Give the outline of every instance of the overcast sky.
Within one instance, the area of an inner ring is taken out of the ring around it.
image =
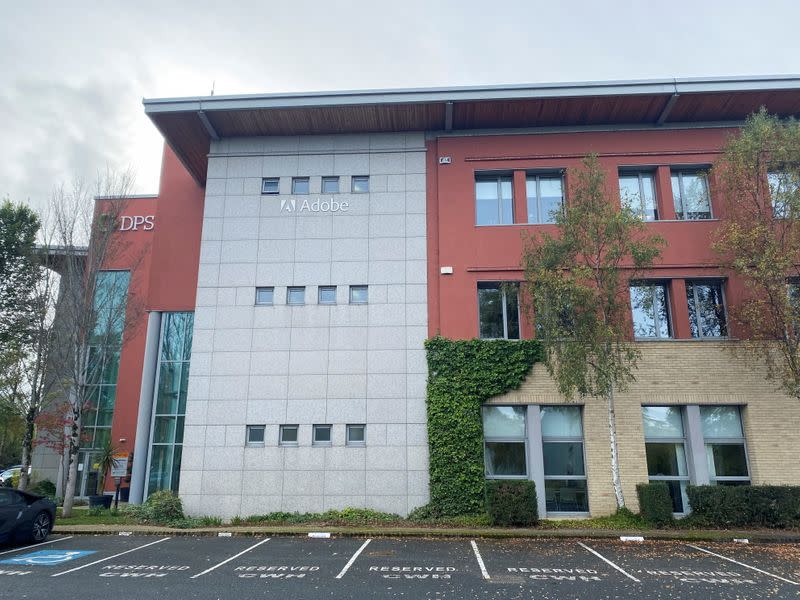
[[[14,2],[6,0],[0,15],[0,195],[42,206],[56,185],[78,176],[90,179],[106,167],[135,169],[137,193],[157,192],[162,138],[144,114],[141,98],[207,95],[214,83],[216,95],[268,92],[531,83],[563,81],[800,73],[800,4],[797,0],[752,2],[735,0],[605,1],[452,1],[420,0],[347,2],[331,0],[249,1],[201,1]]]

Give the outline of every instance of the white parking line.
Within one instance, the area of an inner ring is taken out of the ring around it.
[[[45,545],[56,543],[67,539],[71,539],[73,536],[72,535],[60,538],[51,540],[44,542],[35,544],[0,552],[0,555],[16,552]]]
[[[793,585],[800,585],[800,583],[786,579],[782,577],[760,569],[756,567],[743,563],[708,550],[691,544],[686,545],[690,547],[716,557],[733,563],[738,565],[758,572]]]
[[[229,562],[239,557],[261,545],[269,541],[272,538],[266,538],[255,544],[219,563],[189,578],[192,579],[197,578],[208,573]]]
[[[579,545],[599,558],[630,579],[635,582],[640,583],[640,580],[636,578],[614,563],[603,556],[599,553],[593,549],[582,543],[578,542]]]
[[[490,577],[484,563],[475,540],[471,540],[471,544],[479,566],[484,579],[489,581]]]
[[[128,550],[99,560],[58,573],[52,575],[52,577],[56,577],[86,568],[112,559],[135,551],[140,549],[160,543],[171,539],[170,537],[166,537]]]
[[[346,573],[358,557],[363,551],[371,541],[371,539],[367,539],[362,545],[354,554],[347,563],[341,571],[334,579],[341,579]]]

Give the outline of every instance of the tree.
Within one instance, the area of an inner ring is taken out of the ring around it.
[[[108,270],[110,266],[131,251],[123,238],[115,234],[120,217],[125,209],[132,182],[130,173],[117,174],[106,172],[93,191],[79,181],[69,188],[63,186],[55,193],[51,204],[53,244],[46,249],[54,268],[60,275],[56,315],[48,363],[50,370],[48,377],[57,382],[61,395],[57,404],[64,412],[55,421],[64,433],[66,480],[64,494],[63,517],[71,515],[79,472],[78,463],[79,452],[88,446],[83,432],[89,417],[109,425],[113,414],[115,387],[102,385],[114,377],[118,365],[126,313],[129,282],[129,272]],[[93,428],[94,439],[87,443],[99,452],[108,440],[111,429],[104,428],[101,435]],[[127,256],[126,263],[133,270],[139,257]],[[96,205],[93,195],[102,198]]]
[[[612,481],[618,508],[625,505],[619,468],[614,397],[615,390],[623,390],[635,379],[634,371],[641,352],[630,342],[629,297],[629,281],[641,276],[659,255],[663,241],[660,237],[648,234],[644,223],[628,208],[620,209],[615,198],[607,191],[604,173],[596,157],[589,155],[571,175],[575,182],[565,209],[554,214],[558,235],[554,237],[546,233],[531,235],[526,241],[523,257],[529,309],[535,322],[537,337],[543,345],[547,370],[554,379],[561,394],[571,400],[574,396],[603,398],[607,406]]]
[[[756,363],[766,366],[768,378],[789,395],[800,399],[800,124],[793,119],[782,120],[763,109],[750,116],[739,134],[729,139],[713,169],[723,193],[725,216],[713,244],[724,266],[744,284],[744,298],[730,309],[731,318],[739,325],[742,343],[730,346],[733,352],[745,351]]]

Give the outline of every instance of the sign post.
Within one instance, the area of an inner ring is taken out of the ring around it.
[[[111,471],[111,475],[114,479],[115,487],[114,508],[117,509],[119,501],[121,483],[122,479],[127,473],[129,454],[127,453],[114,454]]]

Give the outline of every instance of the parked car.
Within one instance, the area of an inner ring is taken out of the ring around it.
[[[52,529],[55,520],[56,506],[54,502],[47,498],[7,488],[0,488],[0,543],[27,542],[39,543],[45,541]]]
[[[3,486],[9,487],[13,484],[11,483],[13,475],[20,473],[21,469],[21,465],[16,465],[8,467],[0,472],[0,485]]]

